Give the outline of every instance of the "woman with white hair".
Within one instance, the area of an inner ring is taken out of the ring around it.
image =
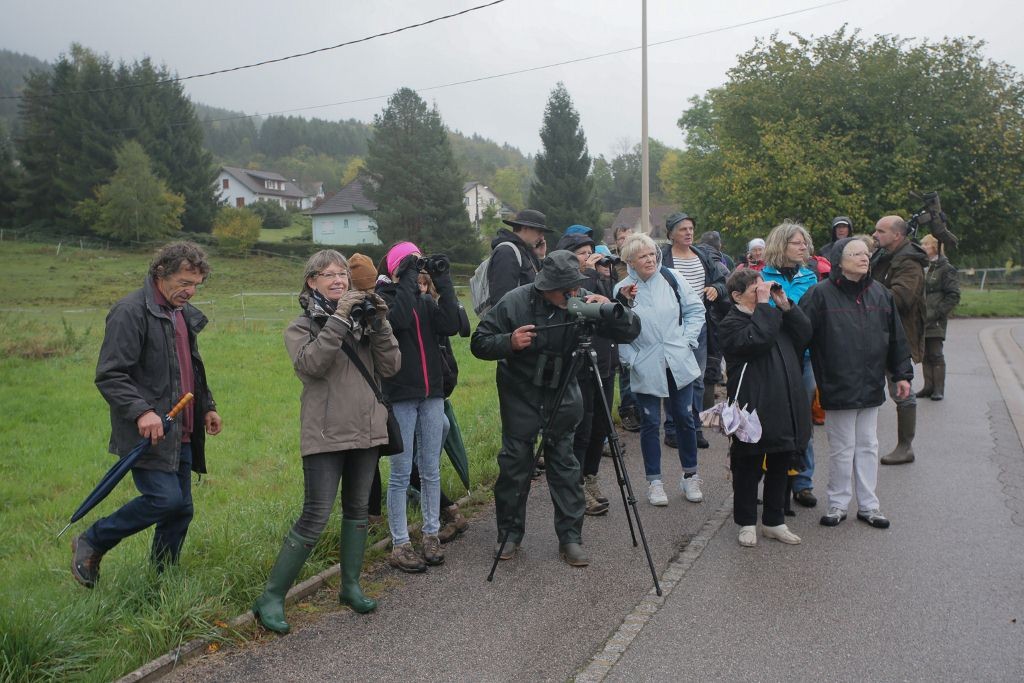
[[[641,442],[646,478],[649,483],[648,498],[651,505],[662,506],[669,504],[662,481],[660,440],[661,404],[667,398],[666,407],[673,415],[677,431],[677,447],[683,471],[680,487],[689,502],[703,501],[697,469],[697,445],[695,424],[692,410],[693,382],[702,375],[695,354],[704,324],[705,311],[701,300],[684,278],[675,271],[662,266],[662,252],[647,234],[634,234],[627,238],[619,252],[628,265],[628,276],[616,285],[614,293],[622,302],[630,306],[642,322],[640,335],[631,344],[619,344],[619,355],[623,366],[629,368],[631,388],[636,397],[641,416]]]
[[[746,262],[737,265],[737,269],[750,269],[760,271],[765,267],[764,255],[766,243],[764,239],[759,237],[750,240],[747,246]]]

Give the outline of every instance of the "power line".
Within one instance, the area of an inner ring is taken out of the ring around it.
[[[412,89],[421,92],[437,90],[501,78],[584,62],[640,50],[642,46],[633,46],[603,53],[527,68],[436,85]],[[806,13],[827,7],[846,3],[851,0],[833,0],[828,2],[800,9],[694,33],[648,44],[650,48],[706,36],[790,16]],[[284,114],[366,102],[388,98],[391,95],[375,95],[348,100],[264,113],[209,119],[200,122],[206,124]]]
[[[111,87],[46,93],[35,95],[19,95],[1,96],[0,100],[15,100],[29,98],[53,97],[71,95],[91,94],[167,84],[249,69],[308,56],[377,39],[456,17],[499,4],[506,0],[494,0],[488,3],[399,28],[330,46],[249,64],[179,77],[168,78],[149,82],[126,84]]]

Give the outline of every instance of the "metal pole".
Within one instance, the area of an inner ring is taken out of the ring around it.
[[[641,231],[646,234],[651,234],[649,192],[650,183],[649,174],[648,116],[648,86],[647,73],[648,69],[647,52],[647,0],[642,0],[642,121],[641,144],[642,153],[641,166]]]

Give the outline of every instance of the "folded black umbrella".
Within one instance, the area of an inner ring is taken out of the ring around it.
[[[74,523],[79,520],[101,501],[106,498],[139,458],[147,449],[151,442],[149,438],[143,438],[129,453],[120,459],[110,468],[92,491],[85,499],[71,517],[69,523],[58,533],[58,538]],[[163,419],[163,424],[165,435],[177,416],[193,399],[193,393],[186,393]]]

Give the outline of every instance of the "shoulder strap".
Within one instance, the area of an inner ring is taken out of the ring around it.
[[[361,360],[346,340],[342,344],[342,349],[362,375],[372,390],[378,402],[389,408],[389,404],[383,397],[378,386]]]
[[[744,363],[737,386],[736,393],[733,399],[734,403],[739,403],[739,396],[742,386],[743,380],[748,363]]]
[[[670,285],[677,300],[679,311],[678,324],[682,326],[682,303],[677,280],[669,269],[663,265],[660,267],[660,272]]]
[[[522,267],[522,255],[520,251],[519,247],[511,242],[501,242],[495,247],[495,251],[499,247],[505,245],[512,247],[516,256],[517,261],[519,266]]]

